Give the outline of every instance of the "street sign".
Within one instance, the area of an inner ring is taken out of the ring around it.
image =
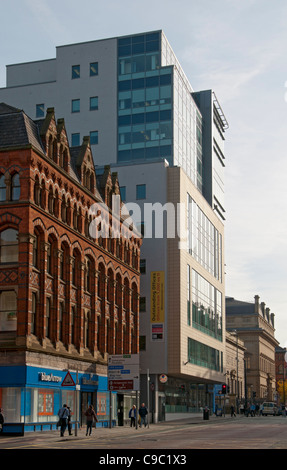
[[[120,391],[129,390],[133,390],[134,384],[133,380],[109,380],[109,390],[114,391]]]
[[[75,383],[69,371],[68,371],[61,385],[64,386],[75,386]]]
[[[139,390],[139,354],[126,354],[124,355],[113,355],[109,356],[108,361],[108,384],[109,390]]]
[[[159,381],[162,383],[166,383],[168,379],[167,375],[165,374],[161,374],[159,377]]]

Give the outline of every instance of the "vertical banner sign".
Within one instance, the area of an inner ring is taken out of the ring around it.
[[[150,313],[151,331],[151,337],[152,341],[164,341],[164,331],[165,309],[165,304],[164,299],[165,291],[164,278],[165,274],[164,271],[152,271],[151,274],[151,303],[150,307],[151,309]]]

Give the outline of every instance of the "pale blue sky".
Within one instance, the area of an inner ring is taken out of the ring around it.
[[[286,212],[287,190],[286,178],[287,172],[287,98],[287,38],[287,2],[283,0],[268,1],[264,0],[145,0],[107,0],[103,1],[95,0],[11,0],[7,2],[0,0],[1,8],[0,53],[0,87],[5,87],[6,65],[21,62],[52,58],[56,55],[56,46],[160,29],[164,31],[195,91],[213,88],[231,127],[226,133],[226,201],[227,215],[225,236],[226,294],[242,300],[252,301],[257,293],[275,315],[276,337],[282,346],[287,346],[287,274],[287,221]]]

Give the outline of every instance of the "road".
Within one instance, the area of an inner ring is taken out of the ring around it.
[[[214,418],[209,421],[187,420],[151,425],[147,428],[136,429],[128,427],[109,429],[93,429],[92,437],[86,437],[84,429],[79,430],[78,436],[65,436],[61,438],[58,432],[28,433],[21,437],[5,436],[0,436],[0,449],[12,450],[23,449],[58,449],[107,450],[121,452],[129,449],[135,451],[140,455],[144,455],[146,450],[157,452],[162,451],[165,456],[169,450],[176,454],[180,450],[210,450],[214,449],[253,450],[287,449],[287,417],[258,417]]]

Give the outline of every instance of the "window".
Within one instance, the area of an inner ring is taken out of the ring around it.
[[[11,179],[11,199],[12,201],[19,200],[20,196],[20,183],[19,174],[17,173],[13,175]]]
[[[121,199],[124,203],[126,200],[126,186],[122,186],[121,188],[120,186],[120,193]]]
[[[145,312],[146,310],[146,297],[140,297],[139,308],[140,312]]]
[[[60,302],[59,309],[59,340],[62,341],[63,341],[63,322],[64,306],[64,302]]]
[[[15,291],[2,291],[0,294],[0,331],[15,331],[17,324],[17,297]]]
[[[140,274],[146,274],[146,259],[141,259],[140,262]]]
[[[36,118],[41,118],[45,116],[45,106],[42,102],[42,104],[36,104]]]
[[[53,415],[54,407],[54,393],[49,390],[43,390],[39,389],[38,402],[38,415],[41,416]]]
[[[95,145],[98,144],[98,131],[91,131],[90,134],[90,143],[91,145]]]
[[[98,98],[97,96],[95,97],[90,97],[90,110],[98,110]]]
[[[80,144],[80,133],[74,133],[72,134],[71,135],[71,143],[72,147],[79,146]]]
[[[92,62],[94,63],[90,63],[90,76],[97,76],[98,74],[98,62]]]
[[[37,302],[37,298],[35,293],[32,293],[32,308],[31,325],[31,333],[34,334],[36,333],[36,316]]]
[[[140,184],[142,185],[137,185],[136,188],[136,199],[145,199],[146,197],[146,185],[144,184]]]
[[[80,99],[75,99],[73,100],[72,101],[72,113],[80,112]]]
[[[51,276],[52,274],[52,247],[50,242],[48,242],[47,247],[47,271]]]
[[[80,65],[73,65],[72,68],[72,79],[75,79],[80,78]]]
[[[46,300],[46,314],[45,331],[45,336],[48,337],[49,337],[51,332],[50,330],[51,316],[50,318],[51,308],[51,300],[52,299],[48,298]]]
[[[9,228],[1,232],[0,237],[0,263],[18,263],[18,231],[14,229]]]
[[[5,201],[6,201],[6,188],[5,175],[1,175],[0,178],[0,202]]]

